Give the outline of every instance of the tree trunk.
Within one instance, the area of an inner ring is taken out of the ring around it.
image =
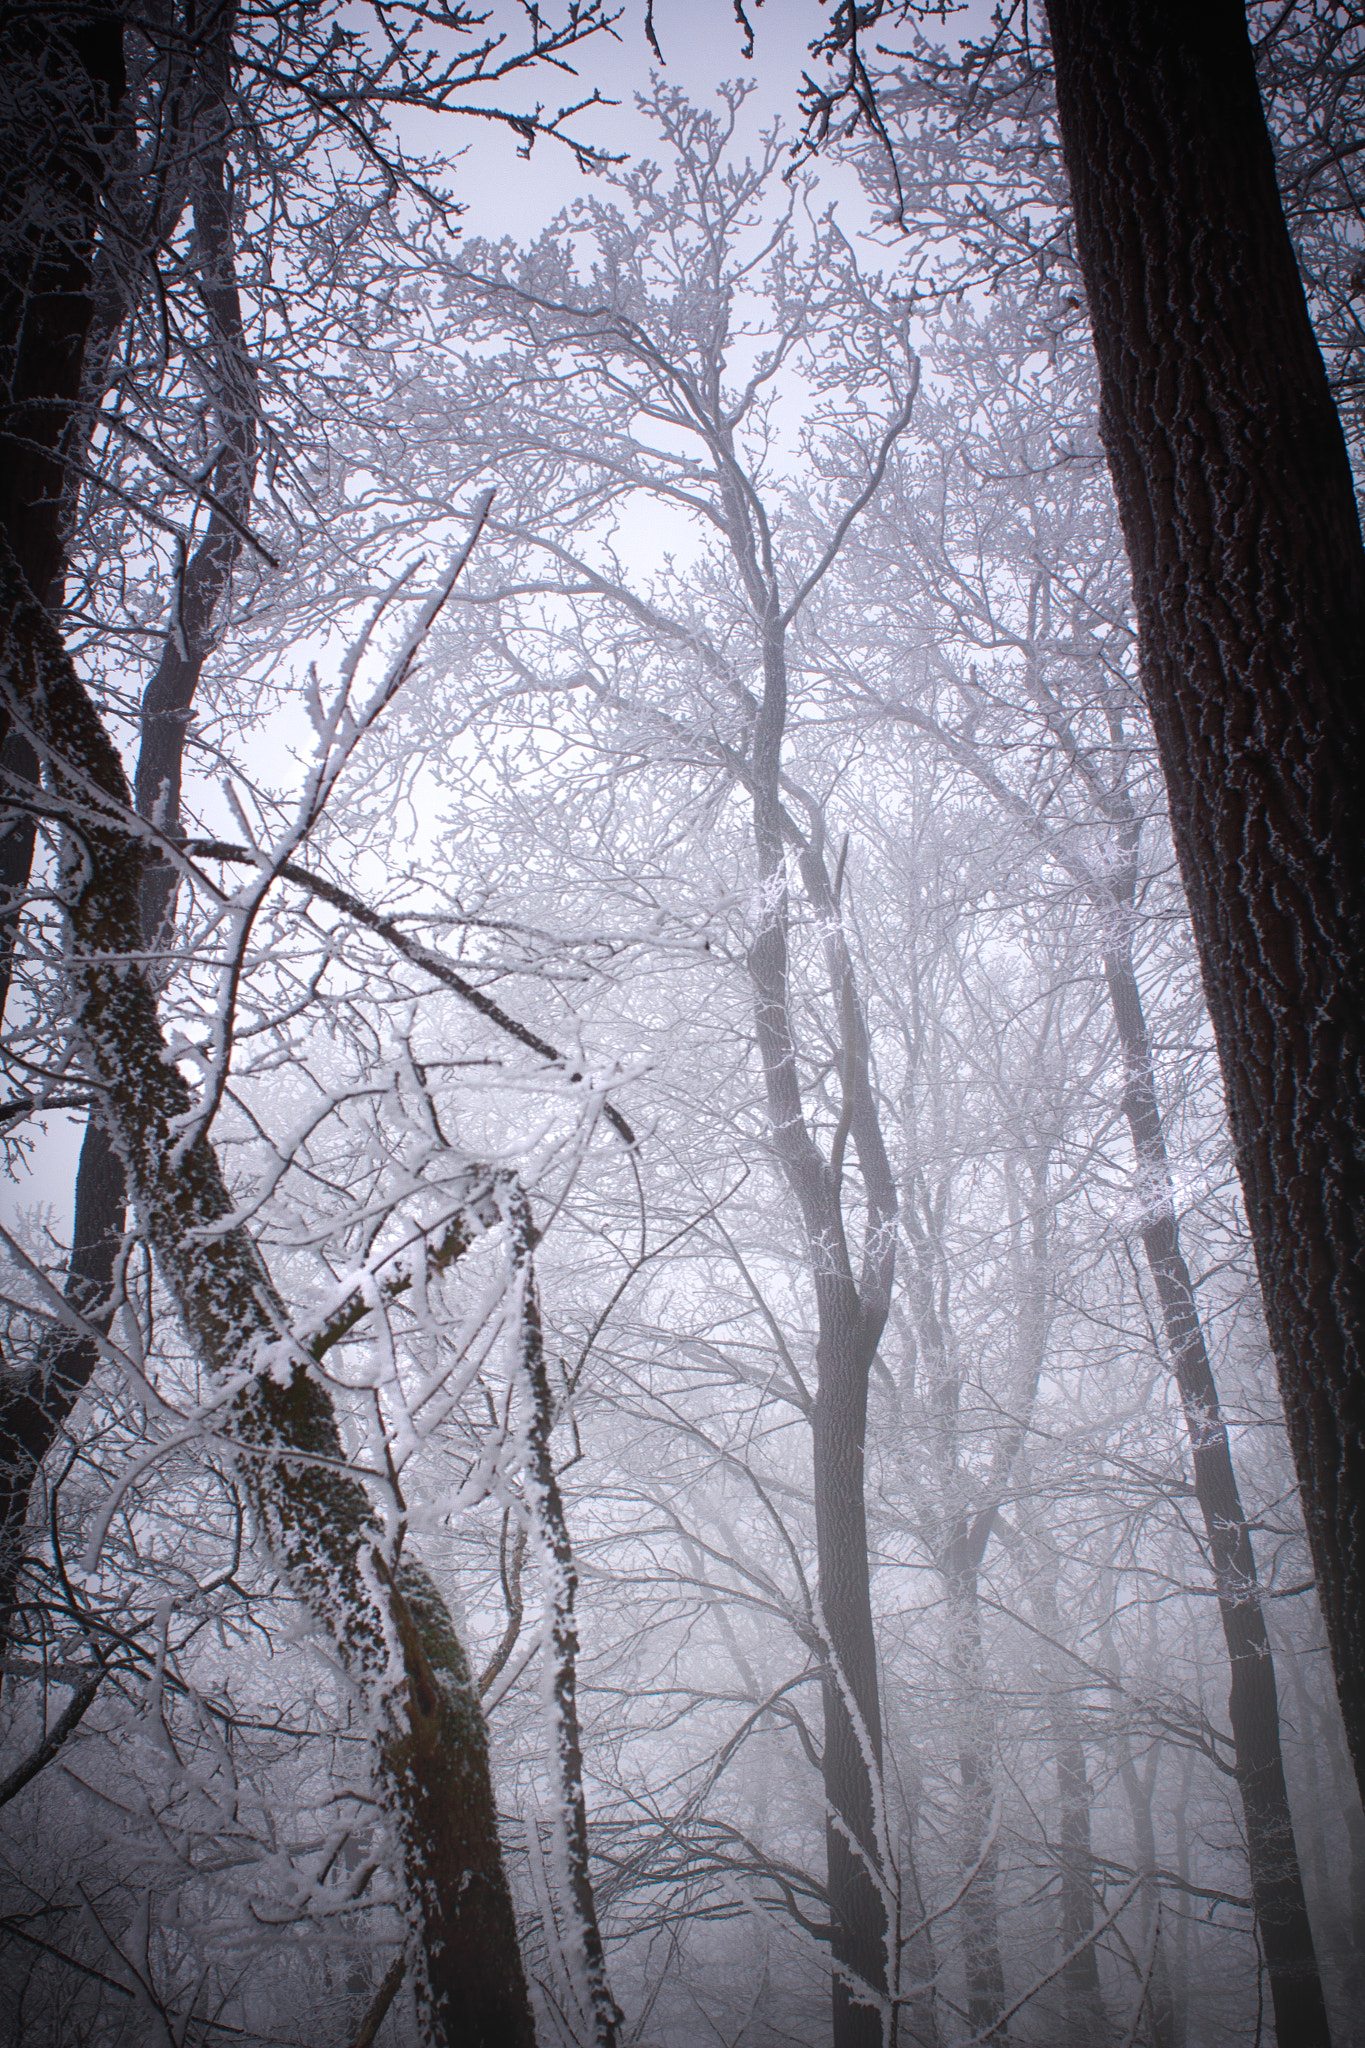
[[[1365,880],[1356,812],[1365,764],[1360,708],[1365,639],[1365,561],[1351,471],[1281,208],[1241,0],[1049,0],[1060,124],[1101,377],[1101,422],[1132,566],[1144,684],[1169,789],[1173,825],[1226,1083],[1231,1124],[1356,1774],[1365,1779],[1365,1138]],[[1324,2038],[1308,1991],[1282,2015],[1296,2043]]]
[[[0,204],[0,523],[29,586],[45,601],[62,580],[66,472],[61,453],[81,397],[85,343],[94,308],[92,265],[105,163],[115,112],[125,89],[122,21],[113,9],[101,16],[57,24],[34,11],[12,11],[0,30],[0,66],[6,85],[0,152],[0,185],[8,196]],[[32,815],[22,808],[0,815],[0,1021],[8,998],[18,917],[17,902],[28,884],[36,837]],[[14,730],[0,749],[0,797],[31,799],[40,780],[40,761],[28,734]]]
[[[1091,1815],[1093,1795],[1081,1727],[1071,1688],[1073,1678],[1060,1651],[1065,1638],[1058,1594],[1058,1553],[1033,1524],[1029,1531],[1036,1543],[1029,1561],[1030,1594],[1044,1638],[1059,1648],[1046,1656],[1050,1686],[1048,1717],[1058,1797],[1057,1855],[1060,1873],[1058,1933],[1062,1956],[1063,2048],[1101,2048],[1110,2035],[1101,1992],[1094,1933],[1096,1887]],[[1034,1523],[1027,1509],[1020,1509],[1021,1525]]]
[[[160,659],[145,689],[135,790],[138,811],[173,838],[180,832],[181,768],[191,704],[213,642],[214,620],[241,552],[254,489],[259,381],[245,339],[235,265],[228,190],[229,64],[236,7],[227,3],[214,18],[212,38],[194,52],[197,70],[186,82],[196,101],[185,123],[186,148],[197,145],[193,174],[196,262],[210,326],[221,451],[213,470],[214,504],[202,542],[182,570]],[[36,1366],[24,1379],[8,1373],[0,1384],[0,1643],[7,1636],[33,1481],[99,1361],[96,1342],[58,1326],[40,1340]],[[97,1114],[91,1114],[81,1151],[75,1191],[75,1225],[65,1298],[104,1333],[112,1319],[115,1256],[124,1230],[125,1192],[121,1161]],[[143,869],[142,950],[153,951],[164,941],[176,894],[176,871],[169,863],[153,859]],[[0,840],[0,881],[20,891],[27,884],[34,834],[30,823]],[[9,742],[28,749],[36,782],[39,764],[28,741],[15,733]]]
[[[85,1390],[100,1360],[96,1339],[57,1324],[41,1334],[35,1368],[23,1377],[7,1368],[0,1382],[0,1656],[9,1648],[23,1606],[21,1586],[30,1502],[36,1478],[59,1432]],[[103,1334],[110,1327],[117,1256],[122,1242],[124,1218],[124,1179],[122,1165],[103,1124],[93,1115],[87,1125],[77,1176],[72,1246],[64,1293],[72,1308]]]
[[[1161,1907],[1153,1803],[1161,1752],[1161,1743],[1154,1743],[1148,1753],[1145,1769],[1138,1773],[1127,1731],[1121,1729],[1113,1740],[1119,1778],[1128,1804],[1134,1835],[1134,1863],[1143,1879],[1138,1896],[1142,1951],[1151,1957],[1150,1976],[1145,1998],[1152,2048],[1173,2048],[1175,2028],[1173,2004],[1163,1931],[1159,1921]],[[1112,1640],[1107,1644],[1113,1659]]]
[[[972,1533],[966,1517],[962,1518],[944,1570],[952,1668],[954,1673],[960,1783],[959,1866],[966,1885],[960,1905],[968,2020],[976,2040],[1007,2048],[1009,2035],[1000,2022],[1006,2005],[1004,1971],[1000,1946],[997,1895],[998,1870],[999,1794],[995,1764],[995,1717],[985,1678],[976,1567],[971,1557]]]
[[[833,2037],[835,2048],[882,2048],[888,1983],[887,1849],[882,1791],[882,1732],[870,1590],[864,1476],[868,1375],[888,1310],[894,1255],[895,1192],[868,1079],[866,1031],[821,844],[805,844],[799,862],[806,892],[823,931],[842,1056],[842,1118],[827,1159],[808,1129],[801,1092],[789,986],[787,867],[779,776],[786,713],[785,622],[772,601],[764,627],[764,697],[754,729],[752,772],[755,840],[764,910],[747,960],[755,996],[755,1029],[765,1082],[773,1147],[800,1211],[817,1308],[817,1385],[814,1419],[814,1485],[823,1689],[827,1878],[833,1962]],[[855,1279],[844,1229],[841,1190],[844,1145],[851,1136],[862,1169],[867,1208],[864,1272]]]
[[[290,1319],[254,1242],[241,1226],[225,1226],[232,1202],[185,1080],[166,1046],[148,979],[125,964],[141,950],[142,843],[126,829],[129,797],[120,761],[47,614],[26,589],[10,551],[0,541],[0,678],[47,753],[52,801],[73,804],[81,839],[64,861],[72,998],[85,1070],[124,1162],[130,1193],[191,1341],[213,1380],[241,1385],[224,1417],[233,1437],[239,1480],[268,1550],[296,1597],[321,1625],[376,1724],[381,1791],[400,1850],[422,2003],[432,2036],[445,2048],[532,2048],[534,2030],[500,1846],[484,1725],[464,1650],[430,1578],[419,1565],[391,1556],[365,1489],[348,1469],[330,1394],[287,1335]],[[472,1191],[469,1207],[451,1220],[438,1256],[450,1263],[469,1243],[485,1196]],[[271,1370],[277,1358],[290,1365],[283,1380]]]
[[[1275,1668],[1260,1597],[1256,1563],[1188,1267],[1181,1251],[1146,1021],[1128,945],[1120,938],[1105,953],[1105,971],[1125,1064],[1124,1108],[1139,1168],[1145,1212],[1140,1234],[1160,1304],[1166,1340],[1190,1439],[1196,1495],[1203,1519],[1230,1668],[1229,1710],[1237,1781],[1244,1815],[1253,1903],[1281,2048],[1310,2048],[1330,2040],[1323,1992],[1297,1853],[1282,1756]]]

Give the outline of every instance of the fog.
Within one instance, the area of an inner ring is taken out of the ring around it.
[[[476,28],[430,8],[115,14],[124,83],[80,30],[8,29],[7,170],[32,194],[4,228],[8,442],[50,460],[6,529],[5,974],[5,1326],[0,1391],[0,2041],[18,2048],[323,2048],[985,2048],[1365,2048],[1365,1824],[1339,1701],[1356,1698],[1314,1583],[1347,1477],[1297,1467],[1261,1294],[1267,1256],[1230,1126],[1226,1004],[1209,1005],[1140,653],[1044,30],[1026,17],[871,21],[819,149],[802,144],[801,80],[832,17],[816,5],[735,11],[658,6],[659,67],[638,13],[552,32],[510,6],[491,20],[539,49],[464,59]],[[1359,21],[1302,8],[1257,47],[1290,228],[1351,452],[1356,455]],[[31,366],[33,320],[75,297],[74,384]],[[46,535],[59,580],[32,599]]]

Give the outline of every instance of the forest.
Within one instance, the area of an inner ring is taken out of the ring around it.
[[[1365,881],[1359,825],[1365,633],[1365,9],[1359,0],[1012,0],[958,8],[899,0],[487,0],[7,0],[0,7],[0,1270],[0,2048],[1365,2048]],[[478,195],[534,176],[538,225],[506,232]]]

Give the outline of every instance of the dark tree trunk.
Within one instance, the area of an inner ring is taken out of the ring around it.
[[[15,1628],[30,1498],[37,1475],[57,1436],[96,1369],[100,1353],[95,1338],[58,1325],[42,1333],[35,1368],[22,1378],[8,1370],[0,1382],[0,1654],[7,1648]],[[77,1178],[72,1246],[65,1293],[70,1305],[102,1334],[109,1329],[117,1256],[121,1245],[124,1216],[123,1166],[102,1123],[92,1117],[87,1126]]]
[[[212,34],[193,54],[184,89],[194,100],[184,121],[183,144],[195,154],[191,173],[198,283],[208,316],[221,451],[213,470],[214,503],[202,541],[182,570],[160,659],[143,693],[141,738],[135,786],[138,811],[173,838],[179,834],[182,761],[191,704],[213,643],[214,622],[243,545],[255,477],[258,398],[256,369],[247,350],[236,272],[228,190],[229,68],[236,8],[229,1],[213,17]],[[99,1351],[94,1339],[58,1327],[43,1337],[32,1374],[0,1380],[0,1642],[7,1635],[22,1554],[29,1499],[38,1470],[97,1366]],[[97,1116],[91,1115],[76,1172],[74,1245],[65,1289],[68,1302],[104,1333],[113,1315],[114,1259],[124,1230],[125,1194],[121,1160]],[[148,952],[164,942],[175,900],[177,872],[167,861],[150,860],[142,883],[142,938]],[[34,841],[32,824],[25,821],[0,841],[0,882],[20,891],[26,886]],[[20,749],[36,783],[39,762],[27,740],[15,732],[8,747]],[[106,319],[118,297],[114,280],[105,279]],[[60,578],[60,567],[48,592],[49,609]],[[9,959],[0,940],[0,963]]]
[[[1275,1666],[1264,1619],[1255,1558],[1189,1271],[1181,1249],[1145,1017],[1128,947],[1116,942],[1105,955],[1105,971],[1125,1063],[1124,1107],[1142,1180],[1146,1211],[1140,1234],[1160,1304],[1162,1320],[1191,1444],[1196,1496],[1203,1519],[1230,1669],[1229,1709],[1237,1780],[1245,1821],[1252,1894],[1281,2048],[1306,2048],[1329,2040],[1326,2010],[1295,1840],[1283,1763]]]
[[[94,6],[85,20],[14,10],[0,32],[0,57],[7,79],[0,158],[7,194],[0,223],[0,521],[30,588],[45,601],[63,568],[62,523],[65,477],[61,448],[80,398],[86,337],[93,311],[92,262],[113,113],[125,88],[122,10]]]
[[[1101,376],[1101,421],[1132,565],[1143,669],[1227,1092],[1231,1123],[1356,1774],[1365,1778],[1365,1162],[1365,871],[1356,811],[1362,784],[1361,675],[1365,644],[1365,562],[1350,466],[1287,235],[1240,0],[1049,0],[1061,130]],[[1282,2039],[1323,2039],[1316,2001],[1285,1982]]]
[[[13,11],[0,29],[0,67],[5,80],[0,148],[0,444],[0,524],[30,588],[46,602],[62,584],[66,471],[62,455],[81,397],[85,343],[93,312],[93,260],[106,153],[125,80],[121,10],[92,7],[88,19],[57,24],[34,11]],[[27,734],[7,731],[0,749],[0,1021],[8,1001],[20,899],[28,884],[36,837],[30,812],[3,806],[6,795],[23,803],[38,792],[40,761]]]

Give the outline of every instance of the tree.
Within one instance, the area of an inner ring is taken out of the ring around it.
[[[1229,1109],[1349,1738],[1365,1777],[1365,1460],[1359,1419],[1365,1399],[1365,1067],[1360,1034],[1365,981],[1365,904],[1351,818],[1362,765],[1359,666],[1365,619],[1365,558],[1351,470],[1281,209],[1243,12],[1229,3],[1202,11],[1197,22],[1176,8],[1053,7],[1058,109],[1101,374],[1101,422],[1133,569],[1144,682],[1171,800],[1172,819],[1228,1089]]]
[[[769,135],[757,164],[726,161],[743,92],[723,88],[724,119],[698,112],[662,88],[652,104],[677,166],[671,188],[653,166],[619,175],[627,207],[592,203],[513,264],[506,250],[468,250],[446,272],[447,296],[498,351],[464,366],[464,390],[443,403],[468,422],[451,452],[470,478],[486,468],[505,479],[494,527],[523,558],[534,589],[599,604],[645,635],[659,658],[692,649],[739,725],[717,756],[751,801],[760,916],[746,952],[772,1145],[800,1216],[819,1330],[811,1421],[819,1587],[806,1627],[822,1672],[834,2027],[840,2048],[881,2039],[887,1995],[888,1868],[881,1780],[881,1734],[862,1489],[867,1382],[891,1293],[895,1193],[870,1089],[866,1025],[839,919],[836,857],[818,800],[784,782],[789,633],[878,482],[913,409],[918,364],[893,323],[883,319],[844,242],[827,222],[815,224],[811,250],[798,249],[787,215],[768,225],[759,210],[781,146]],[[763,490],[773,385],[798,365],[815,381],[841,380],[850,395],[839,422],[859,478],[810,554],[788,567]],[[608,546],[604,568],[577,536],[638,494],[688,511],[720,542],[721,622],[632,591]],[[824,942],[841,1102],[829,1137],[815,1137],[801,1076],[790,962],[789,870],[793,864]],[[740,382],[730,362],[745,293],[763,292],[758,365]],[[511,612],[519,576],[474,603]],[[864,1241],[856,1262],[846,1236],[855,1202]],[[577,281],[575,241],[585,241],[590,282]],[[547,482],[564,472],[574,479],[566,504]],[[637,414],[664,438],[660,448],[635,431]],[[601,663],[589,656],[584,685],[597,692]],[[814,359],[815,335],[837,359],[832,368]],[[515,662],[507,627],[493,649]],[[690,452],[667,450],[681,434]]]
[[[1360,1039],[1364,905],[1350,812],[1361,769],[1358,673],[1365,563],[1350,465],[1284,219],[1244,13],[1229,0],[1191,16],[1176,6],[1057,0],[1049,11],[1060,128],[1101,380],[1101,423],[1132,567],[1143,671],[1224,1074],[1239,1164],[1351,1749],[1365,1779],[1365,1461],[1361,1448],[1365,1114]],[[827,47],[853,54],[852,84],[870,111],[875,97],[857,45],[881,10],[840,10]]]
[[[229,7],[200,29],[171,23],[144,76],[164,55],[192,111],[170,146],[180,203],[146,222],[132,261],[117,264],[132,231],[114,162],[126,35],[142,36],[117,10],[55,24],[37,17],[7,23],[7,160],[25,165],[36,145],[45,183],[17,179],[0,334],[7,375],[4,431],[21,456],[7,468],[3,723],[11,802],[20,815],[12,889],[26,882],[35,809],[57,824],[62,842],[58,894],[66,914],[67,998],[77,1019],[75,1057],[94,1102],[65,1320],[74,1330],[40,1358],[33,1386],[9,1389],[6,1537],[18,1533],[35,1471],[93,1369],[117,1302],[113,1286],[125,1184],[192,1342],[232,1408],[239,1480],[267,1549],[332,1643],[376,1732],[378,1766],[416,1935],[408,1962],[427,2027],[504,2042],[534,2034],[487,1770],[486,1737],[463,1650],[431,1578],[402,1551],[348,1465],[334,1401],[314,1369],[372,1304],[342,1303],[338,1319],[299,1339],[251,1234],[227,1222],[234,1208],[208,1135],[226,1085],[234,998],[226,999],[218,1078],[196,1103],[157,1018],[158,977],[145,958],[162,936],[176,889],[183,724],[212,640],[213,617],[245,537],[257,433],[255,368],[245,348],[228,187],[229,77],[235,61],[259,64],[275,90],[300,92],[316,127],[337,120],[363,159],[414,187],[411,169],[376,146],[384,105],[448,106],[459,91],[566,48],[601,24],[596,8],[547,33],[533,12],[531,50],[507,54],[496,35],[451,62],[417,46],[410,24],[392,42],[370,113],[354,119],[352,85],[373,63],[362,34],[300,48],[284,15],[239,16]],[[178,578],[178,610],[145,703],[138,822],[116,752],[39,600],[59,594],[72,493],[64,488],[110,368],[114,329],[139,309],[152,247],[173,235],[188,195],[193,197],[193,280],[208,318],[212,395],[221,423],[207,533]],[[438,1273],[500,1214],[514,1244],[527,1421],[528,1512],[557,1574],[554,1710],[570,1913],[587,2028],[605,2042],[616,2028],[588,1886],[573,1683],[572,1565],[548,1453],[550,1414],[539,1349],[529,1209],[498,1175],[466,1188],[426,1251]],[[356,736],[347,684],[332,710],[349,736],[328,766],[336,725],[322,742],[312,796],[330,787]],[[102,226],[114,312],[92,360],[84,347],[99,300],[96,245]],[[481,109],[530,140],[559,123]],[[439,29],[468,35],[474,19],[442,10]],[[413,1288],[401,1260],[377,1287]],[[283,1341],[290,1362],[276,1378],[268,1354]],[[7,1608],[15,1562],[4,1558]]]
[[[845,697],[928,737],[1002,809],[1088,903],[1122,1068],[1116,1083],[1134,1154],[1140,1237],[1189,1434],[1193,1475],[1228,1653],[1232,1725],[1254,1892],[1281,2039],[1306,2042],[1326,2027],[1283,1770],[1275,1674],[1253,1550],[1192,1275],[1182,1245],[1154,1054],[1135,957],[1148,878],[1143,842],[1154,797],[1131,669],[1131,629],[1112,511],[1085,428],[1094,390],[1085,365],[1025,370],[1040,354],[1040,312],[1003,284],[987,326],[959,314],[931,331],[944,392],[933,417],[935,457],[898,465],[839,566],[850,619],[830,618],[830,681]]]

